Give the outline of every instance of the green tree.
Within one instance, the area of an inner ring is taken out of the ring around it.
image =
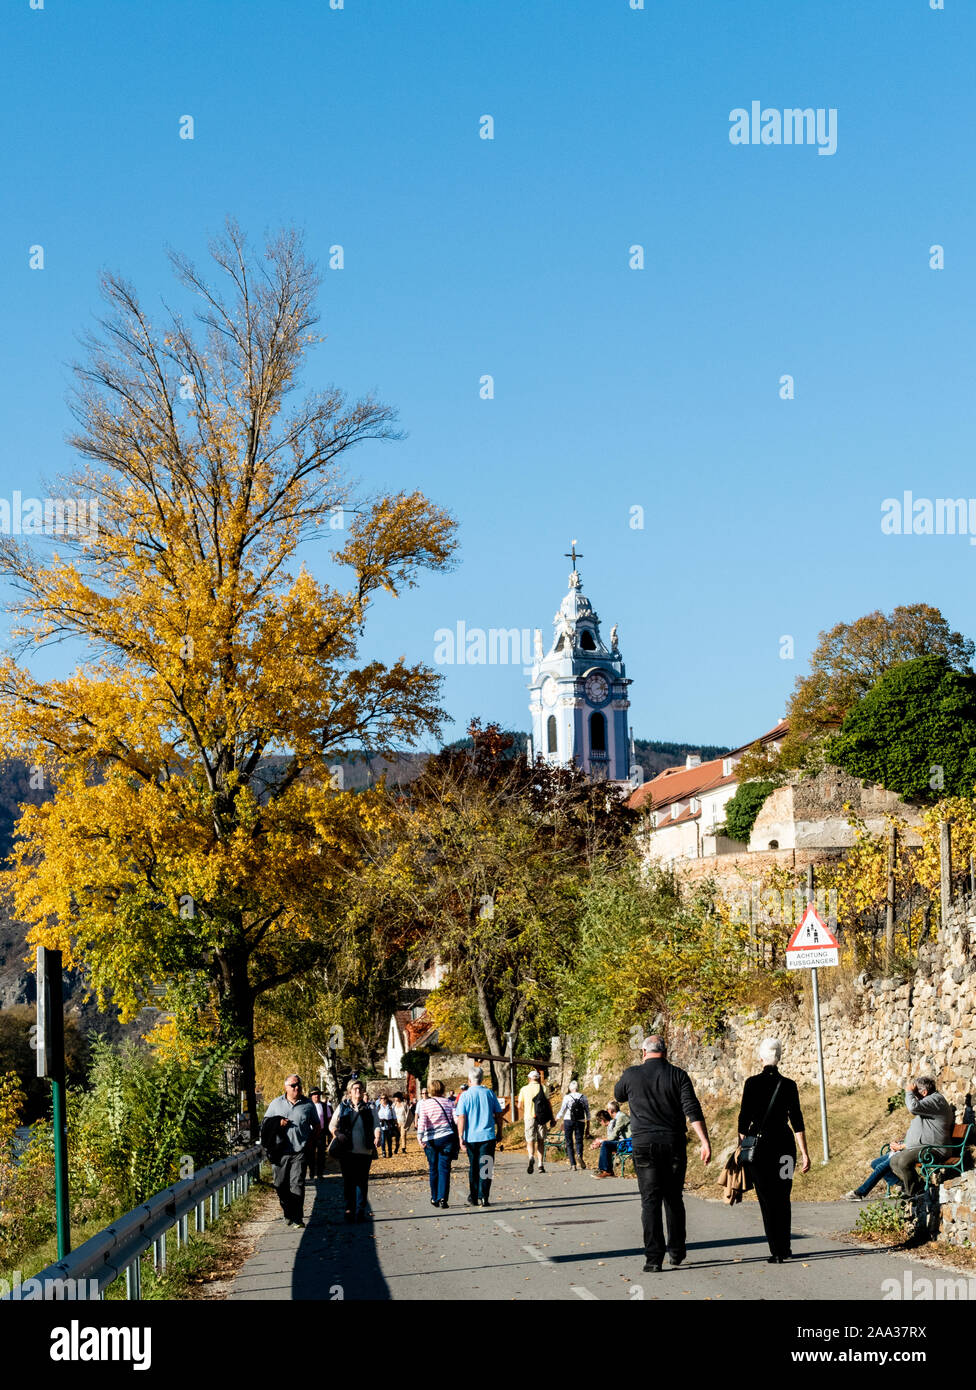
[[[510,757],[510,741],[496,726],[473,723],[471,751],[444,750],[406,792],[391,800],[389,819],[372,855],[389,913],[391,940],[418,955],[436,954],[448,968],[448,981],[428,1003],[440,1027],[467,1024],[467,999],[472,998],[488,1051],[501,1056],[506,1031],[535,1048],[551,1035],[557,1010],[556,971],[572,955],[581,892],[596,864],[619,854],[634,820],[613,788],[592,785],[578,770],[528,766],[524,757]]]
[[[767,780],[743,782],[726,805],[725,812],[725,833],[728,838],[741,843],[748,843],[757,816],[767,798],[774,789],[774,782]]]
[[[809,674],[799,678],[787,712],[793,732],[825,733],[835,727],[888,670],[901,663],[927,656],[940,656],[952,669],[968,673],[974,653],[974,641],[952,630],[938,608],[921,603],[895,607],[889,615],[877,610],[850,623],[840,622],[820,636],[811,658]]]
[[[839,731],[826,745],[829,759],[853,775],[877,783],[909,799],[934,802],[943,796],[971,796],[976,785],[976,676],[955,670],[944,657],[930,656],[903,663],[888,671],[848,714]]]

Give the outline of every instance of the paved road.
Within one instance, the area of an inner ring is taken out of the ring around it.
[[[227,1291],[231,1300],[261,1299],[538,1300],[662,1299],[880,1300],[883,1280],[919,1270],[918,1262],[842,1243],[828,1233],[850,1229],[858,1210],[846,1204],[794,1204],[793,1263],[769,1266],[758,1206],[751,1201],[729,1210],[722,1201],[688,1196],[689,1242],[687,1262],[679,1269],[643,1275],[639,1200],[633,1179],[593,1180],[589,1172],[573,1173],[562,1163],[529,1178],[522,1157],[502,1154],[497,1162],[494,1204],[486,1209],[466,1207],[458,1167],[448,1211],[431,1208],[425,1179],[388,1172],[377,1162],[370,1188],[373,1221],[352,1227],[343,1222],[339,1178],[332,1176],[308,1186],[305,1231],[286,1230],[278,1218],[256,1223],[257,1247]]]

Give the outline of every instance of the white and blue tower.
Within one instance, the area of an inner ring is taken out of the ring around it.
[[[633,761],[628,725],[628,681],[618,646],[616,625],[612,629],[609,649],[601,638],[599,618],[582,589],[576,560],[581,557],[574,540],[568,556],[572,561],[569,588],[554,619],[554,639],[548,654],[543,652],[541,629],[536,629],[529,707],[533,724],[529,756],[541,755],[550,764],[567,766],[575,762],[592,779],[627,783]]]

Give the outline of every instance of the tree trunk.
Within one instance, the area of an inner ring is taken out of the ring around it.
[[[479,1014],[484,1029],[489,1052],[500,1056],[504,1050],[502,1044],[500,1031],[480,971],[473,967],[472,974],[476,992]],[[497,1077],[495,1063],[489,1062],[493,1090],[497,1093]],[[514,1111],[514,1096],[512,1102]]]
[[[340,1092],[337,1062],[337,1051],[333,1048],[329,1048],[323,1056],[325,1063],[323,1071],[323,1083],[328,1101],[335,1107],[339,1104]]]
[[[254,1042],[254,1014],[255,996],[249,980],[247,954],[242,950],[228,949],[217,953],[217,962],[220,968],[220,981],[223,997],[223,1010],[226,1023],[240,1043],[238,1062],[241,1069],[242,1088],[246,1097],[247,1124],[251,1143],[257,1143],[260,1133],[257,1105]]]

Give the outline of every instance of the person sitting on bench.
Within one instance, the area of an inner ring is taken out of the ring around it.
[[[935,1079],[921,1075],[905,1092],[906,1108],[913,1117],[903,1144],[892,1140],[889,1153],[872,1160],[872,1174],[856,1189],[846,1194],[847,1200],[862,1200],[879,1181],[900,1182],[907,1196],[916,1196],[922,1189],[915,1167],[922,1150],[929,1146],[936,1150],[951,1140],[955,1118],[953,1109],[943,1095],[937,1091]]]

